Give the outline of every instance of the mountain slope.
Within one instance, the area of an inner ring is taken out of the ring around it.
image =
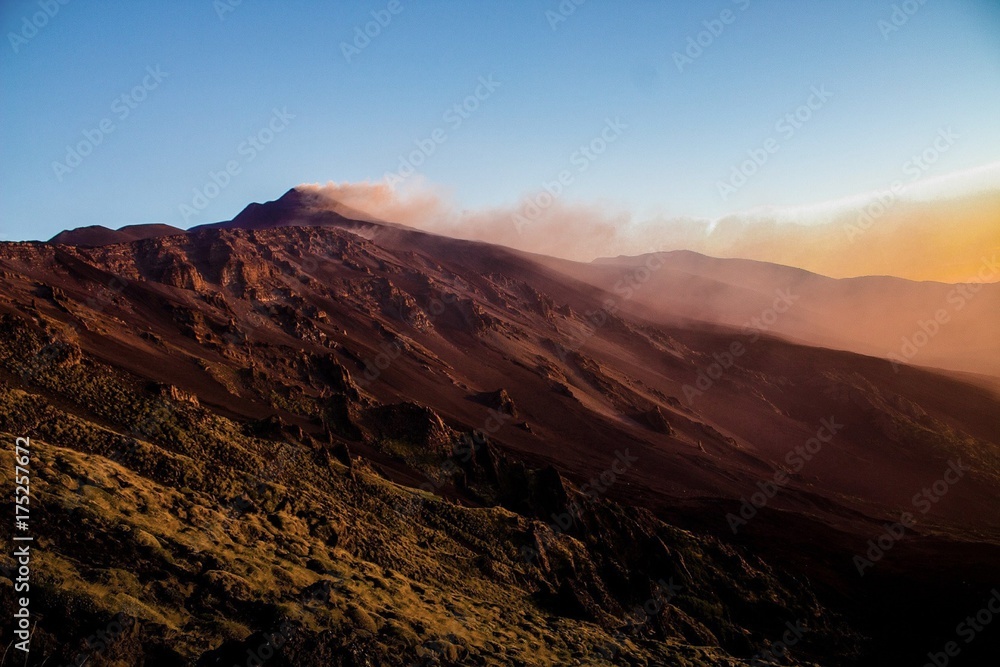
[[[748,260],[712,258],[685,250],[639,256],[602,259],[589,264],[550,259],[542,261],[569,276],[623,297],[629,311],[657,320],[676,323],[686,321],[740,327],[762,317],[782,294],[788,308],[771,321],[760,324],[773,334],[810,344],[862,353],[907,364],[941,368],[1000,377],[1000,339],[994,334],[1000,325],[1000,285],[996,283],[952,285],[932,282],[916,282],[884,276],[835,279],[789,267]],[[1000,275],[995,254],[983,258],[981,277],[989,282]]]
[[[95,247],[114,244],[185,233],[181,229],[165,224],[152,223],[148,224],[128,225],[115,230],[99,225],[89,226],[61,232],[48,241],[52,244]]]
[[[68,661],[72,638],[123,610],[136,624],[114,647],[124,656],[229,665],[287,622],[292,629],[281,659],[295,664],[408,664],[433,657],[447,664],[745,664],[796,621],[809,629],[793,653],[795,664],[876,664],[890,655],[918,658],[953,631],[953,617],[977,603],[1000,562],[1000,400],[987,390],[925,370],[730,329],[646,319],[619,295],[566,275],[569,270],[526,254],[342,216],[308,228],[315,212],[261,205],[249,223],[94,248],[36,244],[0,244],[2,431],[37,438],[40,519],[35,528],[47,543],[39,572],[44,615],[37,634],[44,654]],[[859,577],[852,558],[904,511],[916,512],[911,496],[939,478],[956,459],[969,470],[870,573]],[[782,468],[788,479],[735,534],[730,517]],[[794,471],[788,454],[832,430],[821,451]],[[72,525],[85,525],[92,553],[81,552]],[[727,361],[735,342],[745,350]]]

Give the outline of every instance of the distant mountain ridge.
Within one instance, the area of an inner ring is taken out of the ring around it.
[[[982,373],[1000,379],[1000,338],[994,334],[1000,327],[1000,282],[968,287],[885,276],[834,279],[799,268],[757,260],[713,257],[686,250],[603,258],[586,263],[512,250],[572,278],[609,292],[627,311],[662,322],[692,322],[738,328],[767,310],[778,292],[788,289],[794,302],[787,312],[766,325],[769,332],[802,343],[852,351],[906,363],[968,373]],[[91,248],[179,234],[191,234],[213,229],[260,230],[287,227],[330,227],[348,230],[366,238],[396,239],[433,238],[437,235],[382,220],[311,192],[292,187],[276,200],[249,204],[231,220],[200,225],[186,231],[163,224],[131,225],[115,231],[97,225],[62,232],[48,243]],[[936,315],[945,320],[934,324]]]
[[[116,230],[100,225],[95,225],[65,230],[51,238],[46,242],[55,245],[68,245],[84,247],[96,247],[186,233],[183,229],[160,223],[126,225]]]
[[[230,220],[201,224],[187,230],[161,223],[133,224],[114,230],[102,225],[94,225],[64,230],[47,241],[48,244],[87,247],[98,247],[167,236],[192,233],[210,229],[236,229],[255,230],[294,226],[336,227],[355,229],[375,224],[402,227],[393,223],[380,220],[360,211],[336,202],[320,201],[317,196],[292,187],[277,199],[262,203],[252,202]]]

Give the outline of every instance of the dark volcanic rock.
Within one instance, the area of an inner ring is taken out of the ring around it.
[[[484,392],[477,395],[477,400],[483,404],[503,414],[516,418],[518,414],[516,406],[513,400],[504,388],[501,388],[491,392]]]
[[[638,420],[653,431],[668,435],[673,435],[674,431],[670,423],[659,407],[655,407],[638,415]]]
[[[366,411],[365,418],[368,425],[382,438],[399,440],[411,444],[450,450],[451,433],[438,414],[431,409],[413,402],[407,402],[373,408]]]

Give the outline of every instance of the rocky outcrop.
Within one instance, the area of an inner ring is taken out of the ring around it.
[[[674,431],[672,426],[660,407],[656,406],[650,410],[637,414],[637,420],[648,428],[658,433],[669,435],[673,435]]]
[[[441,451],[450,451],[452,432],[443,422],[438,414],[431,409],[413,402],[406,402],[397,404],[380,406],[368,409],[364,414],[365,424],[378,438],[396,440],[411,444]]]
[[[513,418],[517,418],[518,414],[517,408],[514,401],[503,387],[494,391],[480,393],[476,395],[478,401],[502,414],[509,416]]]

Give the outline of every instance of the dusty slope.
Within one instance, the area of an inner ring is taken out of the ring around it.
[[[761,317],[781,293],[792,303],[787,312],[766,325],[772,333],[809,344],[847,350],[914,365],[1000,376],[1000,283],[1000,266],[995,252],[982,257],[981,276],[988,284],[951,284],[913,281],[885,276],[835,279],[788,267],[749,260],[718,259],[683,250],[632,257],[606,258],[588,264],[551,259],[541,260],[564,274],[625,298],[627,309],[651,319],[676,323],[685,320],[738,327]],[[648,276],[648,281],[640,282],[634,276]]]
[[[46,610],[56,618],[83,604],[109,615],[124,607],[143,624],[136,651],[165,651],[163,637],[186,659],[289,617],[308,629],[296,651],[352,651],[411,660],[430,642],[448,641],[459,663],[477,654],[487,664],[601,663],[599,646],[614,639],[636,665],[688,658],[695,664],[722,664],[722,654],[750,658],[786,622],[807,615],[815,631],[796,656],[829,664],[851,661],[857,647],[873,662],[902,644],[917,658],[953,629],[952,617],[974,603],[997,570],[1000,408],[996,396],[955,379],[874,359],[727,331],[655,324],[626,313],[627,300],[572,279],[522,253],[351,220],[324,228],[216,229],[96,249],[8,243],[0,249],[6,431],[40,439],[43,502],[59,517],[80,495],[104,498],[88,510],[94,538],[106,545],[84,568],[61,523],[47,524],[56,578],[46,581]],[[970,470],[871,574],[859,578],[850,557],[904,510],[913,511],[911,495],[935,481],[959,457]],[[843,427],[737,535],[725,519],[830,418]],[[168,545],[128,587],[106,571],[126,569],[117,520]],[[655,581],[671,576],[692,592],[669,601],[623,645],[613,634],[629,624],[626,610],[656,597]],[[365,589],[337,589],[334,616],[317,617],[294,600],[311,583],[347,576]],[[419,601],[380,596],[381,578],[363,574],[372,565],[399,573],[427,593]],[[475,611],[463,634],[445,629],[457,613],[444,602],[458,585]],[[489,432],[489,445],[474,456],[456,445],[475,428]],[[585,506],[569,530],[543,528],[573,508],[574,498]],[[140,503],[144,520],[121,498],[125,487],[162,501]],[[62,482],[52,460],[59,457],[91,482]],[[393,484],[423,488],[452,502],[419,501]],[[631,462],[610,484],[593,484],[617,459]],[[736,341],[746,348],[727,369],[712,366]],[[118,588],[154,600],[146,608],[114,598]],[[324,521],[357,541],[332,539]],[[371,618],[374,628],[348,607],[353,600]],[[260,525],[251,531],[240,517],[249,511]],[[54,593],[68,586],[75,591],[68,601]],[[196,603],[217,588],[223,598]],[[902,587],[909,600],[884,595]],[[264,568],[260,548],[275,555]],[[180,594],[159,593],[160,581]]]

